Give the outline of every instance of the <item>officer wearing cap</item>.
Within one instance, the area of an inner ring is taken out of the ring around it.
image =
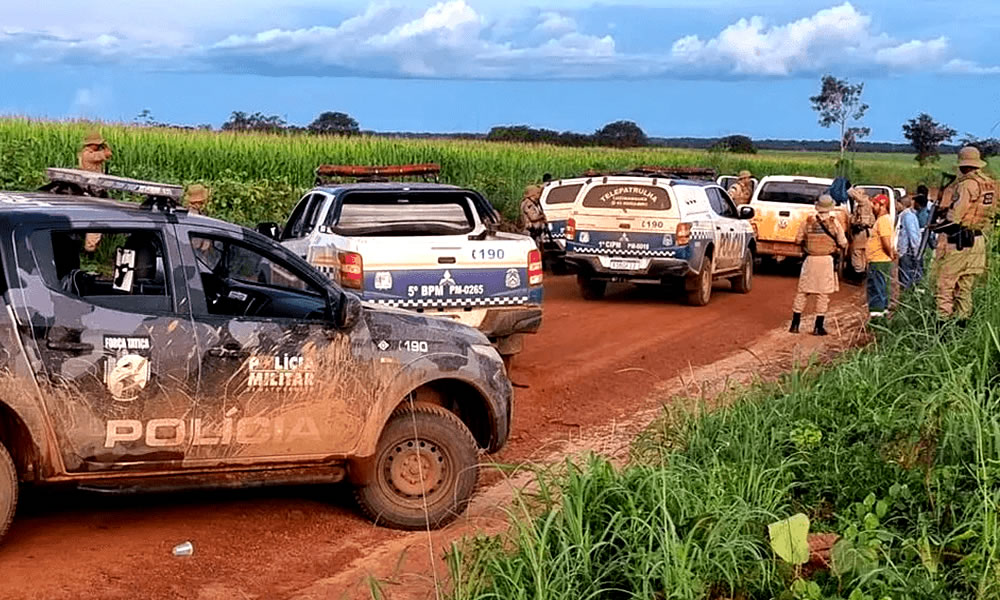
[[[109,146],[101,135],[98,130],[93,130],[87,135],[82,144],[82,148],[78,154],[78,169],[99,173],[105,173],[105,163],[112,158],[112,152]]]
[[[729,195],[733,201],[737,206],[749,204],[752,196],[752,187],[751,172],[747,170],[741,170],[738,175],[738,179],[728,190]]]
[[[551,180],[551,175],[547,173],[543,175],[541,186],[536,184],[527,186],[524,191],[520,207],[521,217],[521,229],[527,232],[540,246],[546,227],[547,221],[540,203],[543,186]]]
[[[823,194],[816,203],[816,214],[810,216],[802,223],[796,237],[796,242],[803,247],[806,257],[802,267],[796,295],[794,300],[792,321],[790,329],[790,333],[799,333],[801,316],[806,307],[808,299],[813,296],[816,300],[816,313],[814,335],[827,335],[825,328],[825,314],[829,305],[829,294],[839,291],[839,283],[834,266],[834,256],[846,249],[848,244],[845,233],[839,221],[831,213],[835,205],[833,198],[827,194]]]
[[[936,294],[938,313],[942,320],[948,319],[957,314],[960,324],[970,317],[972,312],[972,291],[976,278],[985,272],[987,253],[986,242],[983,234],[990,225],[994,214],[997,189],[996,182],[980,170],[986,166],[977,147],[967,146],[961,149],[958,155],[959,177],[956,181],[944,221],[933,227],[946,239],[940,242],[941,251]]]

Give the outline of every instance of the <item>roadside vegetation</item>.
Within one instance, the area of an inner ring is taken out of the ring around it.
[[[102,125],[100,129],[115,153],[108,166],[111,174],[183,184],[204,183],[213,189],[208,214],[249,226],[262,221],[283,221],[301,194],[313,184],[315,166],[324,163],[355,164],[392,164],[416,162],[438,162],[442,167],[442,181],[481,190],[507,217],[515,217],[524,186],[538,181],[546,171],[557,178],[578,175],[587,169],[622,169],[640,165],[713,166],[722,174],[733,174],[748,168],[758,177],[770,174],[834,175],[838,155],[829,153],[762,152],[754,155],[658,148],[618,149],[590,147],[578,148],[472,141],[422,139],[418,140],[362,136],[331,136],[218,132],[151,127]],[[14,118],[0,119],[0,189],[33,190],[43,183],[45,167],[74,167],[80,142],[92,125],[74,122],[51,122]],[[852,176],[861,181],[913,188],[922,181],[935,186],[937,169],[917,167],[909,154],[855,154]]]
[[[473,538],[451,548],[453,600],[602,598],[668,599],[937,600],[1000,598],[1000,413],[997,392],[1000,387],[1000,270],[995,259],[986,285],[976,292],[977,313],[966,329],[936,329],[932,298],[928,292],[905,297],[904,306],[886,327],[876,326],[873,344],[838,357],[831,365],[805,365],[774,383],[758,383],[735,393],[713,409],[677,401],[666,406],[662,417],[635,442],[632,460],[621,468],[598,456],[539,475],[539,489],[519,499],[511,510],[512,528],[502,536]],[[828,564],[792,565],[778,557],[769,540],[768,525],[801,512],[810,518],[810,531],[840,535]]]

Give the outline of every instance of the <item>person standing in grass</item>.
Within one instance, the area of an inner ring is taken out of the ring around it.
[[[827,194],[823,194],[816,203],[816,214],[810,216],[802,223],[796,237],[796,242],[803,247],[806,257],[801,270],[797,291],[793,305],[793,313],[790,333],[799,333],[801,318],[810,297],[816,298],[816,316],[813,334],[821,336],[827,335],[825,328],[825,317],[829,304],[829,294],[839,291],[839,283],[834,266],[833,256],[847,248],[848,244],[845,233],[840,223],[831,213],[835,205],[833,198]]]
[[[960,175],[955,184],[945,220],[935,228],[941,234],[939,243],[940,259],[936,297],[939,317],[942,321],[950,319],[956,312],[961,326],[970,317],[973,309],[972,291],[976,279],[985,272],[987,256],[986,241],[982,234],[990,227],[996,208],[997,182],[980,171],[986,164],[981,158],[979,150],[968,145],[960,150],[958,164]]]
[[[752,175],[750,171],[746,170],[741,170],[738,175],[738,180],[729,188],[728,193],[732,200],[737,206],[749,204],[751,199],[753,190],[752,181]]]
[[[888,308],[889,296],[889,286],[893,262],[895,258],[895,249],[893,243],[893,224],[889,210],[889,199],[885,194],[880,194],[871,200],[871,207],[875,218],[875,222],[868,240],[866,257],[868,265],[867,272],[867,295],[870,317],[884,317]]]
[[[904,290],[908,290],[917,284],[922,278],[923,262],[919,252],[922,235],[917,214],[913,207],[911,198],[905,197],[897,201],[897,211],[899,215],[899,234],[897,247],[900,283]]]

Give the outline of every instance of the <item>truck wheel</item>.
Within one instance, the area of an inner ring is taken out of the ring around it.
[[[689,304],[696,306],[704,306],[709,303],[711,296],[713,279],[714,261],[712,257],[706,256],[702,263],[702,267],[700,272],[688,286],[692,288],[687,292],[687,300]]]
[[[0,442],[0,539],[2,539],[13,519],[16,508],[18,496],[18,482],[16,469],[12,460],[5,447]]]
[[[464,511],[470,500],[478,479],[478,446],[467,427],[452,413],[440,406],[423,403],[417,403],[396,410],[383,430],[375,456],[374,475],[370,483],[356,489],[356,497],[362,510],[376,523],[399,529],[416,530],[428,527],[437,528],[449,523]]]
[[[748,255],[742,267],[739,275],[730,279],[733,291],[743,294],[751,292],[753,286],[754,264],[754,259],[752,253],[748,252]]]
[[[601,300],[605,295],[607,286],[607,282],[602,280],[595,280],[582,275],[577,275],[577,281],[582,297],[586,300]]]

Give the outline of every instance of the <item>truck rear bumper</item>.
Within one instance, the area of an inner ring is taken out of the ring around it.
[[[757,240],[757,254],[762,255],[779,256],[800,258],[805,256],[804,252],[801,246],[792,242],[781,242]]]
[[[573,252],[568,252],[565,257],[565,261],[574,267],[581,276],[612,281],[650,281],[681,278],[696,274],[690,267],[689,262],[685,259],[659,257],[643,259],[645,264],[642,268],[634,270],[616,270],[604,265],[598,256],[580,254]]]

